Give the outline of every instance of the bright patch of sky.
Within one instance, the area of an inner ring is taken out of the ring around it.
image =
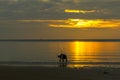
[[[119,38],[120,38],[120,14],[119,16],[120,10],[120,0],[0,0],[0,33],[1,31],[0,38]],[[90,30],[84,31],[82,28],[85,27],[89,29],[90,29]],[[98,30],[100,30],[100,25],[102,28],[103,32],[99,31]],[[108,29],[110,30],[103,30],[103,27]],[[70,28],[75,28],[74,32],[72,31],[74,30]],[[95,28],[99,28],[96,30],[94,30],[93,29],[97,29]],[[76,29],[76,28],[80,28],[80,29]],[[59,28],[62,27],[62,29]],[[65,35],[63,35],[64,32]],[[78,21],[73,21],[76,20]],[[94,31],[91,31],[92,28],[92,30]],[[67,30],[66,28],[67,26]]]

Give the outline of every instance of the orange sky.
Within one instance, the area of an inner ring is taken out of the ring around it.
[[[84,39],[92,39],[96,38],[103,39],[105,38],[120,39],[120,17],[119,13],[120,13],[119,5],[120,1],[118,0],[70,0],[59,0],[61,1],[55,0],[0,0],[0,39],[21,39],[25,38],[29,39],[33,38],[38,39]]]

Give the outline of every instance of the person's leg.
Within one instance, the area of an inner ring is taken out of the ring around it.
[[[65,58],[66,63],[67,62],[67,58]]]
[[[64,59],[62,59],[62,62],[64,62]]]
[[[61,62],[61,59],[59,59],[59,62]]]

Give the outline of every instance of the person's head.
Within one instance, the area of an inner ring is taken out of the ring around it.
[[[57,57],[60,57],[58,54]]]

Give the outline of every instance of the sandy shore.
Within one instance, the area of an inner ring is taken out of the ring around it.
[[[58,67],[39,67],[35,66],[33,67],[23,66],[25,67],[21,66],[23,67],[17,66],[18,67],[14,66],[0,66],[0,80],[120,80],[120,68],[105,68],[101,67],[91,68],[88,67],[84,68],[74,68]]]

